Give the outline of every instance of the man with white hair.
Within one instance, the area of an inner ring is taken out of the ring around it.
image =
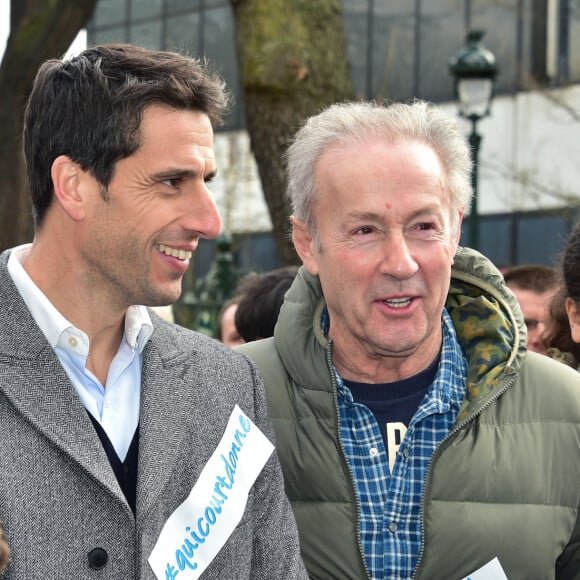
[[[580,378],[573,370],[526,349],[524,320],[513,294],[507,290],[500,272],[480,253],[458,247],[462,220],[471,198],[469,149],[454,120],[424,102],[386,106],[361,103],[336,104],[306,121],[287,152],[288,191],[293,207],[293,241],[303,264],[283,304],[273,338],[237,347],[257,362],[264,375],[286,486],[298,522],[302,553],[311,579],[462,579],[484,569],[498,578],[580,579]]]

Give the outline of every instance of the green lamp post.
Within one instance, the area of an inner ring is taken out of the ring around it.
[[[473,193],[473,199],[470,214],[469,245],[477,250],[479,244],[478,184],[478,160],[482,136],[477,131],[477,123],[483,118],[490,114],[492,101],[495,94],[496,78],[499,70],[494,54],[483,46],[482,39],[485,33],[480,30],[471,30],[466,37],[466,43],[450,61],[449,67],[454,79],[454,91],[459,110],[459,115],[471,121],[472,128],[469,140],[473,164],[471,178]]]

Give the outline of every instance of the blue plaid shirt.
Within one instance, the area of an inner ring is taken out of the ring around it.
[[[399,449],[392,473],[390,473],[387,452],[376,419],[368,407],[354,402],[351,393],[337,373],[342,443],[354,475],[360,503],[360,532],[368,569],[373,580],[401,580],[411,578],[417,563],[421,547],[422,532],[421,511],[423,486],[432,455],[439,444],[449,432],[454,424],[464,397],[467,362],[459,344],[456,333],[448,313],[445,309],[442,316],[443,344],[440,361],[435,379],[412,419]],[[329,328],[327,319],[322,325]]]

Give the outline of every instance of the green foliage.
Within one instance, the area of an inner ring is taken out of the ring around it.
[[[174,314],[176,322],[183,326],[199,331],[215,338],[217,329],[217,320],[219,312],[224,303],[231,298],[240,276],[238,269],[234,266],[231,250],[232,244],[230,234],[223,232],[217,240],[215,260],[206,277],[196,280],[193,289],[185,293],[180,301],[174,307]]]

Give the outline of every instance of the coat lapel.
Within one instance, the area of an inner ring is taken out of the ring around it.
[[[162,489],[166,487],[176,464],[186,458],[197,476],[203,467],[201,453],[184,453],[184,447],[187,443],[186,438],[192,435],[192,425],[198,425],[203,413],[207,416],[202,401],[195,400],[198,395],[196,384],[200,375],[199,358],[190,351],[186,353],[164,345],[161,349],[157,340],[153,337],[144,349],[140,426],[138,481],[137,486],[137,512],[141,517],[155,504]],[[184,395],[190,399],[184,401]]]
[[[112,494],[124,499],[103,447],[83,406],[60,363],[44,353],[33,366],[29,361],[11,361],[9,370],[2,370],[3,377],[0,382],[0,388],[18,411],[42,434],[48,438],[55,446],[94,478],[107,487]],[[0,370],[4,364],[0,359]],[[47,345],[47,349],[52,353],[52,349]],[[42,362],[42,370],[38,369]]]
[[[0,353],[0,389],[18,412],[28,420],[40,434],[44,435],[63,453],[107,488],[115,496],[125,500],[97,434],[74,388],[50,345],[34,320],[12,281],[6,269],[7,252],[0,259]]]

